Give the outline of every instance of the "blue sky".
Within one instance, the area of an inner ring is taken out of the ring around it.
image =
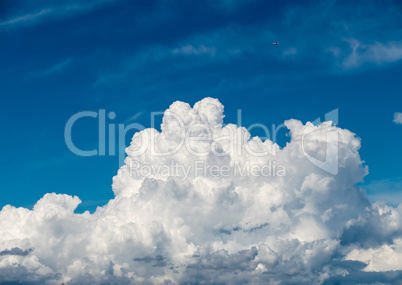
[[[180,100],[193,104],[206,96],[218,98],[225,107],[226,122],[236,122],[237,109],[242,109],[244,126],[257,122],[270,126],[291,118],[309,122],[334,109],[339,108],[339,126],[350,130],[362,139],[361,155],[370,169],[362,185],[374,199],[382,199],[393,205],[401,201],[402,125],[393,122],[394,112],[402,112],[402,20],[402,4],[398,1],[118,1],[4,1],[0,2],[0,66],[1,178],[0,207],[7,204],[30,207],[46,193],[53,192],[79,196],[84,201],[77,211],[90,210],[112,198],[112,179],[119,167],[118,156],[79,157],[70,151],[64,142],[64,127],[69,118],[77,112],[104,109],[117,115],[110,123],[121,124],[134,121],[150,127],[149,112],[166,110],[173,101]],[[97,120],[84,118],[74,129],[73,140],[82,149],[97,148]],[[283,146],[287,139],[284,129],[277,141]],[[133,133],[128,132],[126,139],[127,145]],[[272,46],[271,41],[278,41],[280,46]]]

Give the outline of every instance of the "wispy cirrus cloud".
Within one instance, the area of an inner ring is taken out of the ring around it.
[[[398,61],[402,59],[402,42],[398,42],[394,41],[384,43],[378,42],[371,44],[366,44],[356,39],[347,39],[346,41],[350,44],[351,52],[343,58],[342,65],[345,68],[356,68],[360,66],[365,63],[372,63],[380,65],[381,64],[394,62]]]
[[[285,56],[289,56],[296,55],[297,51],[297,49],[293,47],[289,48],[288,48],[283,51],[283,55]]]
[[[194,46],[189,44],[190,45],[185,45],[179,48],[176,48],[172,50],[173,55],[174,54],[197,55],[204,54],[208,54],[212,56],[215,55],[216,51],[216,48],[214,47],[208,47],[204,45],[201,45],[197,47]]]
[[[277,64],[276,74],[280,73],[282,66],[290,64],[297,68],[304,64],[308,64],[310,72],[347,72],[351,70],[363,70],[367,62],[376,67],[384,66],[402,59],[402,44],[395,35],[394,28],[389,28],[383,37],[378,36],[380,27],[370,27],[373,31],[368,35],[363,28],[366,24],[366,14],[370,12],[370,7],[362,9],[362,15],[349,20],[344,15],[349,8],[341,5],[337,5],[325,2],[321,4],[300,7],[296,5],[284,12],[284,17],[275,20],[277,24],[268,18],[259,24],[259,29],[255,29],[253,25],[235,23],[204,30],[162,45],[151,45],[130,55],[133,60],[126,59],[119,70],[105,72],[96,83],[105,82],[110,83],[123,80],[129,74],[140,74],[134,71],[148,69],[154,62],[167,62],[170,72],[175,69],[184,70],[188,77],[188,70],[194,70],[198,67],[239,60],[246,62],[264,62],[267,66]],[[380,22],[384,25],[391,25],[395,19],[391,18],[387,21],[381,21],[382,14],[374,15],[373,22]],[[279,41],[280,45],[276,47],[271,46],[272,41]],[[159,64],[157,73],[164,73]],[[181,60],[178,56],[187,56],[186,61]],[[315,31],[315,36],[311,38],[311,30]]]
[[[71,65],[72,61],[72,59],[71,57],[59,62],[47,69],[43,72],[44,75],[48,75],[62,71],[64,69],[70,65]]]
[[[38,12],[34,13],[30,13],[12,18],[8,20],[1,22],[0,21],[0,26],[7,26],[14,25],[29,21],[33,21],[37,20],[46,15],[52,12],[52,9],[43,9]]]
[[[25,75],[26,78],[33,78],[44,77],[62,73],[65,69],[72,65],[73,61],[73,57],[70,57],[63,59],[49,66],[41,67]]]
[[[113,0],[95,0],[97,1],[85,2],[78,1],[60,2],[52,2],[44,4],[40,1],[32,3],[36,4],[28,8],[22,7],[16,14],[10,15],[5,19],[0,21],[0,27],[7,28],[14,28],[23,25],[30,25],[40,23],[40,22],[56,18],[64,17],[79,13],[85,12],[108,2],[110,2]]]

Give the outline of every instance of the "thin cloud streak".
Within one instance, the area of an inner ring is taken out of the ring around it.
[[[70,2],[66,5],[59,5],[58,7],[57,2],[50,2],[57,5],[47,7],[41,7],[40,12],[24,11],[20,11],[19,15],[15,15],[11,16],[7,21],[0,22],[0,26],[3,26],[9,28],[13,28],[18,27],[25,24],[36,24],[44,21],[53,17],[64,17],[76,13],[85,12],[90,10],[103,4],[108,2],[112,2],[112,0],[100,0],[93,2],[88,2],[84,4],[77,2],[78,3]]]
[[[29,14],[24,15],[16,17],[6,21],[0,23],[0,26],[5,26],[18,24],[22,22],[31,21],[36,20],[42,17],[47,14],[51,13],[52,11],[52,9],[42,9],[40,12]]]
[[[48,75],[62,71],[64,69],[70,65],[71,65],[72,60],[73,59],[69,58],[56,64],[43,72],[44,75]]]

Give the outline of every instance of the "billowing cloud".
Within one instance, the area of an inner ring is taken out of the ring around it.
[[[165,113],[160,132],[154,129],[147,129],[135,134],[130,145],[126,150],[128,156],[113,180],[114,198],[93,213],[74,214],[80,198],[50,192],[37,202],[32,210],[7,205],[0,211],[0,253],[0,280],[53,284],[111,283],[115,284],[216,283],[292,284],[315,283],[351,283],[392,282],[402,277],[400,271],[387,274],[389,270],[401,270],[399,265],[402,231],[402,207],[392,208],[380,203],[370,204],[363,190],[356,186],[368,172],[359,156],[360,140],[351,132],[326,123],[315,127],[296,120],[289,120],[284,123],[290,131],[291,140],[283,149],[269,140],[263,141],[257,137],[252,138],[245,128],[233,124],[223,125],[223,106],[217,99],[206,98],[192,106],[183,102],[174,102]],[[306,156],[306,151],[311,156],[331,161],[337,159],[339,169],[335,176],[314,165]],[[337,133],[337,140],[328,140],[328,132]],[[336,153],[325,150],[337,147]]]
[[[7,255],[16,255],[25,256],[29,254],[33,249],[21,250],[20,248],[16,247],[9,250],[4,250],[0,252],[0,256]]]
[[[396,239],[392,245],[386,244],[383,245],[378,248],[358,249],[354,249],[348,254],[347,259],[356,260],[369,264],[364,270],[367,271],[383,271],[398,270],[402,270],[402,239],[398,238],[400,239]]]

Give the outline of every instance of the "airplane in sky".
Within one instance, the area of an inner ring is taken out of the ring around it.
[[[277,42],[272,42],[273,45],[279,45],[279,43]]]

